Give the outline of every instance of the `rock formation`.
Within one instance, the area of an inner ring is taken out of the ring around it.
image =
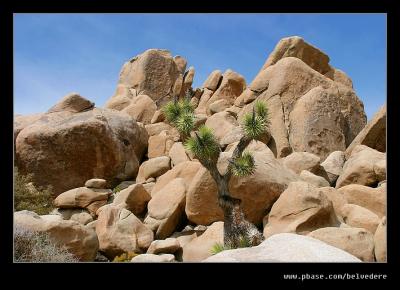
[[[195,71],[183,56],[172,56],[168,50],[150,49],[126,62],[121,69],[115,93],[102,109],[95,107],[94,103],[76,93],[65,96],[46,112],[27,116],[14,116],[15,164],[21,173],[34,175],[31,187],[52,185],[56,209],[46,216],[26,211],[14,212],[14,224],[36,231],[47,232],[56,244],[63,245],[82,261],[112,260],[125,255],[133,262],[367,262],[386,262],[386,105],[367,124],[363,104],[354,90],[351,79],[342,71],[331,66],[329,56],[300,37],[295,36],[281,39],[254,79],[248,84],[240,72],[213,70],[200,88],[192,88]],[[258,141],[252,140],[245,150],[254,155],[255,173],[246,177],[231,177],[227,188],[234,198],[239,198],[245,218],[263,231],[266,240],[258,246],[241,249],[226,249],[221,245],[224,241],[224,215],[218,204],[216,183],[206,169],[185,146],[185,141],[164,115],[163,105],[175,99],[189,98],[194,110],[196,128],[204,124],[212,130],[222,148],[217,164],[220,175],[226,172],[232,153],[244,134],[241,125],[244,114],[252,111],[256,101],[263,101],[268,105],[270,126]],[[222,252],[214,255],[213,250],[219,246]]]

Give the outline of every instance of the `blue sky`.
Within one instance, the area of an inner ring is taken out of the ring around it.
[[[369,120],[386,100],[386,14],[381,14],[14,14],[14,114],[28,114],[46,111],[67,93],[76,92],[96,103],[100,108],[113,95],[121,68],[124,62],[150,48],[161,48],[170,50],[173,55],[181,55],[188,60],[188,66],[194,66],[196,71],[193,87],[201,86],[209,73],[216,69],[224,71],[229,68],[243,75],[248,83],[252,81],[279,40],[284,37],[296,35],[300,36],[329,55],[331,65],[344,71],[352,78],[355,90],[363,102]]]

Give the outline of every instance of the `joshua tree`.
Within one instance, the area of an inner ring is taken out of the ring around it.
[[[255,226],[246,220],[240,206],[241,200],[236,198],[232,197],[229,191],[229,181],[233,175],[240,177],[247,176],[253,174],[255,169],[255,162],[251,153],[244,150],[252,140],[257,140],[262,136],[269,125],[267,105],[260,101],[255,102],[251,113],[247,113],[243,118],[241,126],[243,131],[243,135],[236,147],[229,161],[226,173],[222,175],[217,168],[217,162],[221,151],[221,147],[210,129],[204,125],[200,126],[196,131],[195,124],[195,120],[194,109],[190,102],[190,92],[186,97],[180,100],[176,96],[173,101],[168,102],[163,108],[163,110],[166,120],[178,130],[184,143],[185,148],[194,154],[199,161],[210,173],[217,185],[218,191],[218,203],[224,214],[224,245],[232,248],[236,248],[245,244],[254,246],[259,244],[263,239],[262,235]]]

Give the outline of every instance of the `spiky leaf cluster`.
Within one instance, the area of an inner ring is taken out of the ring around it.
[[[267,125],[269,124],[269,120],[268,109],[265,103],[259,100],[256,100],[254,106],[256,114],[262,118],[263,118]]]
[[[252,113],[246,113],[243,119],[242,126],[243,130],[247,137],[251,139],[258,139],[266,130],[269,124],[268,115],[268,110],[265,104],[261,101],[257,100],[254,105]]]
[[[251,153],[247,152],[244,152],[243,154],[231,163],[231,168],[233,175],[240,177],[246,176],[250,175],[254,173],[256,167],[255,163],[254,158]]]
[[[165,116],[166,120],[170,123],[182,134],[188,135],[194,127],[195,118],[194,113],[194,108],[188,99],[183,99],[178,101],[176,100],[168,102],[162,109]]]
[[[217,158],[220,152],[220,148],[218,143],[215,137],[210,128],[209,128],[204,125],[202,125],[196,133],[195,131],[195,136],[189,137],[184,146],[188,150],[194,154],[198,158],[204,160],[211,160]]]
[[[195,119],[195,117],[193,113],[184,113],[178,117],[174,125],[179,132],[180,133],[185,135],[188,136],[194,127]]]

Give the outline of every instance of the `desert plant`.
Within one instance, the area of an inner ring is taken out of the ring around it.
[[[17,167],[14,167],[14,205],[15,211],[26,210],[33,211],[40,215],[47,214],[53,209],[53,195],[51,186],[46,188],[33,186],[31,174],[25,175],[20,174]]]
[[[211,254],[214,255],[219,253],[223,251],[231,249],[232,248],[228,245],[224,245],[223,243],[216,243],[212,246],[211,250]]]
[[[71,253],[66,249],[57,245],[52,242],[48,234],[44,232],[33,231],[17,226],[14,233],[14,258],[15,262],[78,262],[79,260]]]
[[[139,254],[132,252],[127,252],[115,257],[113,260],[113,262],[130,262],[132,259],[133,258]]]
[[[250,152],[244,152],[245,148],[249,145],[252,140],[259,140],[264,134],[269,125],[268,110],[265,103],[260,101],[254,102],[252,112],[245,114],[241,126],[243,134],[231,157],[225,174],[220,174],[217,168],[217,162],[221,152],[221,147],[214,135],[211,129],[203,125],[196,132],[194,129],[194,110],[187,98],[179,100],[176,98],[163,106],[163,111],[167,121],[179,131],[182,140],[186,149],[192,152],[199,161],[210,173],[217,185],[218,191],[218,203],[224,213],[224,247],[237,248],[241,246],[245,243],[251,245],[258,245],[263,239],[262,235],[255,226],[246,220],[240,206],[242,200],[232,197],[229,191],[229,181],[233,175],[240,177],[247,176],[253,174],[255,170],[255,163],[254,158]]]
[[[232,245],[228,245],[220,243],[215,243],[212,247],[211,249],[211,253],[214,255],[220,252],[233,249],[231,246]],[[249,237],[240,236],[239,238],[239,242],[237,246],[237,248],[244,248],[251,247],[252,245],[251,241],[247,238]]]

